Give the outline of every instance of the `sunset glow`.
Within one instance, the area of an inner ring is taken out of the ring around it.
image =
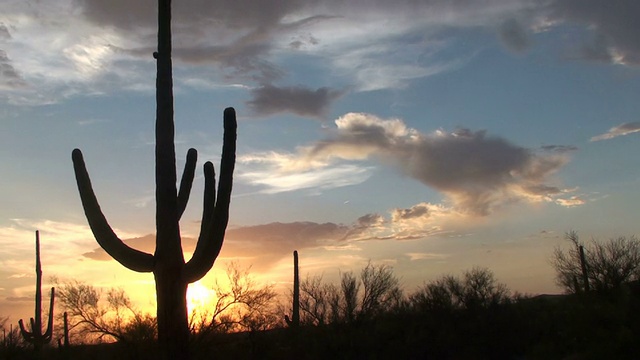
[[[640,10],[634,1],[495,0],[487,1],[329,1],[286,0],[275,2],[174,0],[173,5],[173,78],[175,98],[175,151],[179,180],[189,147],[198,149],[198,161],[189,202],[180,222],[183,255],[189,260],[201,230],[205,161],[212,161],[219,175],[223,108],[233,105],[238,115],[237,155],[228,227],[222,249],[210,273],[187,289],[188,312],[209,307],[217,300],[211,284],[224,277],[225,266],[235,260],[242,269],[251,266],[252,280],[271,285],[287,297],[292,285],[292,251],[299,251],[301,276],[320,275],[328,282],[335,282],[343,272],[358,272],[369,263],[390,265],[407,293],[444,274],[458,274],[475,266],[489,268],[510,290],[526,293],[560,293],[549,261],[554,248],[570,246],[563,234],[575,229],[585,241],[640,234],[637,217],[640,200],[640,41]],[[71,158],[72,149],[81,147],[101,209],[117,236],[131,247],[152,255],[156,248],[155,150],[156,8],[151,1],[100,0],[0,1],[0,167],[0,316],[9,316],[12,323],[32,317],[35,288],[34,231],[40,230],[44,290],[53,284],[50,277],[87,283],[102,289],[123,287],[139,310],[155,313],[154,274],[132,272],[111,258],[96,241],[88,225],[78,194]]]
[[[203,285],[199,281],[189,285],[187,292],[187,305],[189,314],[192,315],[196,311],[204,313],[208,307],[212,306],[216,298],[216,295],[214,290]]]

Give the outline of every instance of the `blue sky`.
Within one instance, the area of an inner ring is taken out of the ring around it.
[[[382,1],[177,1],[173,5],[176,146],[179,170],[189,147],[198,149],[200,162],[219,159],[222,136],[222,109],[235,106],[239,117],[237,165],[227,240],[213,272],[202,281],[210,283],[224,263],[234,259],[253,266],[257,276],[288,287],[292,250],[301,252],[302,273],[322,274],[330,281],[341,271],[362,268],[368,260],[393,266],[408,290],[445,273],[458,273],[476,265],[489,267],[513,290],[533,293],[558,292],[548,260],[555,246],[566,246],[563,233],[574,228],[585,240],[636,234],[640,178],[638,154],[640,65],[640,4],[631,0],[601,1],[592,0]],[[34,230],[41,231],[45,275],[140,290],[132,296],[145,305],[154,285],[150,274],[132,274],[107,258],[91,236],[80,205],[71,164],[71,150],[81,148],[101,207],[121,238],[142,249],[153,252],[154,214],[153,152],[156,25],[155,1],[87,0],[49,2],[0,0],[3,10],[0,19],[0,163],[3,167],[0,190],[0,314],[18,313],[32,306]],[[203,184],[200,170],[182,224],[185,252],[190,252],[198,232]]]

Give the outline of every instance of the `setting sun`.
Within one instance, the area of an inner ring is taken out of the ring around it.
[[[215,298],[216,294],[214,290],[203,285],[199,281],[194,283],[189,284],[187,292],[187,303],[188,311],[190,315],[198,308],[203,308],[211,305]]]

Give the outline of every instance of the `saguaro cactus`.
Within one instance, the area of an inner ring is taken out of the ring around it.
[[[156,112],[156,249],[153,255],[131,248],[121,241],[111,228],[101,210],[93,191],[81,151],[75,148],[72,155],[78,188],[86,216],[95,238],[102,248],[116,260],[129,269],[139,272],[153,272],[156,284],[158,335],[162,355],[170,359],[185,359],[188,355],[188,337],[189,333],[186,294],[188,284],[202,278],[211,268],[221,249],[228,220],[235,157],[237,125],[234,108],[227,108],[224,112],[224,135],[218,191],[216,196],[214,167],[211,162],[204,163],[204,206],[200,234],[192,258],[185,263],[182,251],[179,227],[179,220],[185,209],[193,182],[197,153],[195,149],[189,149],[179,191],[176,187],[176,171],[174,137],[171,44],[171,0],[158,0],[158,51],[154,53],[157,63],[156,96],[157,107]]]
[[[298,252],[294,250],[293,254],[294,258],[294,276],[293,291],[292,316],[291,320],[286,314],[285,319],[288,325],[292,327],[296,327],[299,326],[300,320],[300,313],[299,315],[300,305],[299,301],[300,297],[299,277],[298,256]]]
[[[69,338],[68,317],[68,313],[64,311],[63,316],[63,338],[58,338],[58,348],[61,349],[68,349],[70,345]]]
[[[580,261],[583,281],[585,293],[590,291],[589,276],[588,278],[587,264],[585,256],[584,247],[583,245],[579,245],[578,250],[579,248]]]
[[[51,288],[50,304],[47,328],[44,333],[42,332],[41,299],[41,292],[42,272],[40,258],[40,250],[39,231],[36,231],[36,283],[35,306],[35,318],[30,318],[30,323],[31,331],[28,331],[25,327],[21,318],[19,322],[20,331],[25,341],[31,343],[34,347],[34,349],[39,350],[46,344],[50,342],[53,330],[53,315],[55,292],[55,288]]]

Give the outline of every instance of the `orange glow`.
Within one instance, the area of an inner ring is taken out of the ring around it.
[[[187,292],[187,305],[189,314],[192,315],[194,311],[204,308],[212,304],[216,296],[216,294],[214,290],[201,284],[199,280],[196,283],[189,284]]]

